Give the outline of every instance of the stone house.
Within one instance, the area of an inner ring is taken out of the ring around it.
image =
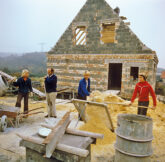
[[[128,18],[123,16],[119,16],[120,8],[112,9],[105,0],[87,0],[85,4],[74,19],[56,44],[47,54],[47,67],[54,67],[58,78],[58,88],[63,88],[67,86],[77,88],[80,80],[83,76],[83,72],[88,69],[91,73],[91,86],[92,90],[106,91],[107,90],[120,90],[121,96],[127,98],[131,95],[135,85],[137,82],[139,73],[147,74],[149,83],[155,88],[156,74],[158,59],[156,53],[153,51],[140,41],[138,37],[133,33],[129,27],[129,23],[124,21]]]

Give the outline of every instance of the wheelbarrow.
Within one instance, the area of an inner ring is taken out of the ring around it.
[[[21,120],[22,122],[23,118],[25,118],[29,116],[41,113],[45,113],[42,111],[32,112],[40,109],[43,109],[43,107],[36,108],[28,111],[24,113],[22,113],[20,112],[20,108],[16,107],[9,106],[5,105],[1,105],[0,103],[0,119],[1,117],[0,124],[1,122],[0,127],[0,131],[5,131],[6,127],[7,129],[8,122],[14,127],[18,127]]]

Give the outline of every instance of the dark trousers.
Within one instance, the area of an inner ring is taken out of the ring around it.
[[[138,107],[138,111],[137,114],[140,115],[147,115],[147,111],[148,109],[147,108],[143,108],[142,106],[147,107],[149,106],[149,101],[140,101],[139,100],[138,105],[139,106],[141,107]]]
[[[78,99],[83,100],[87,100],[87,96],[81,97],[83,96],[78,95]]]
[[[29,93],[24,93],[26,94],[22,93],[18,93],[16,104],[16,107],[21,107],[21,102],[24,97],[24,113],[27,113],[28,109],[28,103]]]

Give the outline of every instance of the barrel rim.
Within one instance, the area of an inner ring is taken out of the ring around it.
[[[144,119],[148,119],[148,123],[149,121],[153,121],[153,119],[147,116],[134,114],[119,114],[118,117],[119,118],[125,119],[123,118],[127,117],[139,117]],[[138,121],[134,120],[132,121],[136,122]],[[128,120],[130,119],[126,119],[124,120]],[[147,123],[147,120],[146,121]]]
[[[127,155],[137,157],[148,157],[152,155],[153,153],[153,149],[151,153],[144,155],[134,154],[126,152],[118,148],[117,147],[115,143],[114,145],[115,149],[120,152]]]
[[[120,134],[119,131],[118,133],[116,128],[115,133],[116,135],[124,139],[137,142],[148,142],[153,140],[155,138],[153,136],[150,138],[145,139],[141,140],[143,139],[130,138],[130,136],[128,137],[125,136]]]

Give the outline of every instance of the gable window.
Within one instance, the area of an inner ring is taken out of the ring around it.
[[[133,80],[137,80],[139,75],[139,67],[131,67],[130,76],[134,77],[133,78]]]
[[[74,45],[86,45],[86,38],[87,34],[86,30],[86,26],[79,26],[75,28],[73,39]]]
[[[102,24],[101,31],[101,43],[115,43],[115,23],[110,23],[112,24]]]

